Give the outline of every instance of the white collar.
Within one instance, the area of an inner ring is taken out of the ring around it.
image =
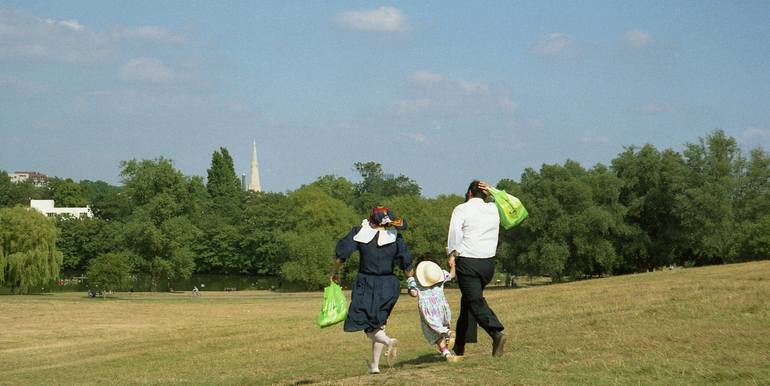
[[[370,242],[379,232],[378,245],[381,246],[390,244],[396,241],[397,232],[395,228],[383,229],[385,228],[372,228],[369,223],[368,219],[364,219],[361,225],[361,229],[359,231],[354,237],[354,241],[365,243]]]

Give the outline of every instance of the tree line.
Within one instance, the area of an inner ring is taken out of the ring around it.
[[[277,275],[312,289],[325,286],[336,240],[364,219],[373,205],[386,205],[408,220],[409,229],[403,232],[413,254],[428,252],[443,257],[451,209],[464,200],[460,193],[423,198],[419,184],[407,176],[386,174],[379,163],[364,162],[353,164],[361,178],[356,182],[329,174],[290,192],[244,192],[227,149],[214,150],[206,178],[183,175],[168,158],[121,162],[122,185],[54,178],[43,188],[28,183],[11,183],[6,173],[0,171],[0,208],[0,232],[0,286],[24,287],[45,276],[45,269],[18,270],[19,262],[46,259],[51,265],[48,279],[56,278],[62,270],[111,277],[110,282],[122,282],[130,271],[149,275],[153,284],[160,278],[188,277],[193,273],[250,274]],[[707,265],[768,258],[770,254],[770,155],[760,147],[744,154],[734,139],[719,129],[688,145],[680,152],[648,145],[628,147],[607,165],[599,164],[586,168],[574,161],[525,169],[519,180],[503,179],[495,185],[520,198],[531,214],[525,222],[510,231],[501,231],[498,255],[501,270],[512,275],[547,275],[557,280],[646,271],[670,265]],[[91,205],[95,218],[60,217],[47,221],[35,220],[26,227],[47,227],[49,238],[39,246],[22,259],[18,233],[31,231],[19,225],[22,217],[34,215],[13,206],[29,206],[29,198],[54,199],[57,206]],[[350,260],[343,273],[343,281],[351,282],[358,264]]]

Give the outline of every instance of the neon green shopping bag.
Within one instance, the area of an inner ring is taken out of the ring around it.
[[[340,322],[346,319],[348,311],[348,304],[340,286],[334,282],[331,282],[331,284],[324,288],[324,295],[322,307],[320,313],[316,319],[316,323],[320,328],[324,328]]]
[[[488,188],[489,192],[493,197],[499,213],[500,215],[500,222],[504,229],[508,230],[522,222],[528,216],[528,212],[519,199],[502,190],[491,187]]]

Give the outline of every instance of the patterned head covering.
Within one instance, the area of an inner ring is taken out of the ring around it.
[[[377,206],[372,208],[371,213],[368,219],[372,227],[383,227],[385,228],[394,227],[399,230],[404,230],[407,226],[405,219],[396,219],[393,213],[389,208],[382,206]]]

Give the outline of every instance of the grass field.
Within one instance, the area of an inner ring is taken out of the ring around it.
[[[320,330],[313,324],[322,299],[322,293],[206,292],[199,299],[186,294],[118,294],[108,299],[89,299],[81,293],[25,296],[0,296],[0,385],[98,384],[436,384],[668,384],[770,384],[770,261],[668,271],[519,289],[487,290],[487,299],[507,327],[509,351],[501,358],[492,358],[489,338],[481,335],[479,343],[468,347],[464,363],[443,363],[421,336],[415,300],[403,295],[390,318],[388,333],[401,340],[398,365],[377,376],[364,375],[369,344],[362,333],[343,333],[340,325]],[[448,289],[448,298],[456,313],[460,293]]]

